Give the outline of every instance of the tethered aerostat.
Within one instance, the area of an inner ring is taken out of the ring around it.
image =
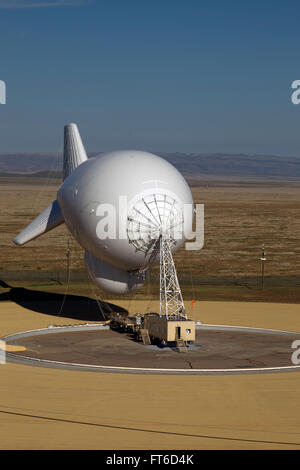
[[[118,294],[125,294],[142,286],[145,280],[145,272],[151,264],[160,262],[163,255],[166,259],[165,269],[169,257],[180,248],[192,231],[193,213],[193,202],[191,192],[184,178],[170,163],[156,155],[147,152],[131,150],[110,152],[88,158],[76,124],[65,125],[64,133],[63,182],[57,193],[57,198],[33,221],[16,236],[14,242],[18,245],[23,245],[64,223],[85,251],[85,263],[90,276],[97,285],[103,289]]]

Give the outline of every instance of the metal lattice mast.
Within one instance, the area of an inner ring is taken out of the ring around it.
[[[160,238],[160,316],[165,316],[169,320],[178,320],[187,317],[178,280],[175,266],[171,250],[170,240],[161,235]]]

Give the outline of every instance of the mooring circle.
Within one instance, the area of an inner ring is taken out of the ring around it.
[[[178,352],[176,348],[153,345],[147,346],[135,341],[130,335],[113,331],[106,325],[86,325],[48,328],[17,333],[1,338],[7,344],[6,356],[8,361],[31,365],[59,368],[105,372],[164,374],[232,374],[299,371],[300,365],[292,363],[292,356],[294,352],[292,345],[294,341],[300,338],[300,333],[295,332],[235,326],[211,325],[201,325],[196,327],[196,341],[192,344],[187,346],[187,352]]]

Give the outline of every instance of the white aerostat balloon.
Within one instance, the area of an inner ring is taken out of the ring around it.
[[[161,235],[170,237],[173,252],[177,251],[192,231],[193,213],[193,201],[190,189],[183,177],[177,169],[165,160],[151,153],[132,150],[110,152],[87,158],[76,124],[65,125],[63,174],[64,181],[57,193],[57,199],[14,239],[15,244],[22,245],[64,222],[72,234],[85,250],[85,263],[90,276],[99,287],[112,292],[124,294],[142,286],[145,279],[145,271],[149,265],[158,262],[158,242]]]

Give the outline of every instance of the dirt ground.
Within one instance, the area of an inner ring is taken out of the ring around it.
[[[197,298],[196,286],[199,280],[203,283],[206,279],[241,280],[250,285],[260,283],[261,265],[261,243],[265,243],[267,259],[264,275],[279,278],[292,278],[299,275],[300,267],[299,255],[300,227],[300,183],[290,181],[221,181],[212,181],[206,180],[192,183],[193,202],[205,204],[205,244],[201,251],[191,251],[179,250],[175,257],[181,282],[190,285],[192,298]],[[20,231],[54,200],[61,181],[54,179],[29,179],[28,184],[18,178],[0,178],[1,187],[0,192],[0,275],[20,271],[51,272],[50,278],[57,277],[60,272],[65,272],[67,240],[70,238],[72,252],[71,263],[72,271],[84,270],[83,251],[70,235],[63,225],[22,247],[16,247],[12,241],[16,234]]]
[[[1,381],[0,390],[0,449],[300,449],[300,376],[299,372],[252,375],[218,376],[157,376],[85,372],[49,369],[8,363],[0,366]],[[194,318],[210,324],[222,324],[281,329],[300,332],[300,306],[291,304],[220,302],[196,302],[192,312]],[[52,322],[63,325],[67,320],[27,309],[12,302],[0,302],[0,336],[15,332],[46,327]],[[143,303],[131,302],[131,312],[144,309]],[[68,323],[78,323],[78,320],[68,319]]]

